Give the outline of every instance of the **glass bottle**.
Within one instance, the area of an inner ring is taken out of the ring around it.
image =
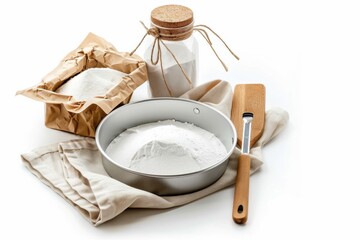
[[[151,13],[151,27],[149,31],[152,38],[145,50],[144,58],[147,64],[149,83],[149,89],[152,97],[178,97],[194,87],[196,84],[198,76],[199,59],[198,46],[197,40],[193,36],[193,14],[192,10],[186,7],[178,5],[165,5],[154,9]]]

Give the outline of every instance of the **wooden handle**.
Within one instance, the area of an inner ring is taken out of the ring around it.
[[[250,170],[250,156],[246,154],[241,154],[238,161],[238,166],[236,180],[234,197],[233,208],[233,220],[237,223],[242,224],[246,223],[248,215],[249,188]]]

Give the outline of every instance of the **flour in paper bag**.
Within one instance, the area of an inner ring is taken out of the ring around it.
[[[73,96],[76,100],[81,101],[92,99],[96,96],[101,96],[105,95],[107,91],[120,82],[126,74],[120,71],[108,68],[89,68],[70,79],[58,88],[56,92],[61,94]]]

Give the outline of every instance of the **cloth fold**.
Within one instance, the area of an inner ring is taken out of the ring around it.
[[[230,158],[228,166],[223,176],[213,184],[206,188],[199,191],[183,195],[169,196],[159,196],[127,185],[109,177],[103,167],[101,155],[93,138],[84,138],[64,142],[36,149],[28,153],[21,155],[24,165],[40,180],[61,196],[77,209],[86,219],[96,226],[101,224],[115,217],[128,208],[154,208],[163,209],[183,205],[201,198],[234,184],[236,175],[237,161],[241,149],[236,149]],[[231,109],[232,89],[230,84],[224,81],[216,80],[197,87],[180,97],[188,98],[206,103],[218,109],[229,117]],[[266,112],[266,118],[264,132],[262,136],[251,150],[251,174],[256,171],[262,166],[262,147],[279,134],[288,121],[288,113],[281,109],[271,109]]]

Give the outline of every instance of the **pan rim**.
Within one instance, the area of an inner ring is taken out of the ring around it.
[[[182,101],[197,104],[203,107],[210,109],[223,117],[227,122],[231,128],[233,135],[233,139],[231,147],[225,156],[220,160],[214,164],[202,169],[195,171],[185,173],[175,174],[156,174],[148,173],[137,171],[127,167],[121,165],[106,154],[105,150],[101,146],[99,141],[99,137],[101,129],[107,119],[111,117],[114,112],[119,110],[119,108],[116,109],[109,114],[101,121],[96,130],[95,140],[97,147],[102,155],[109,161],[116,166],[126,171],[136,175],[154,178],[168,179],[171,178],[180,178],[202,173],[203,172],[207,172],[217,167],[227,161],[234,151],[237,144],[237,134],[236,129],[230,118],[223,113],[217,109],[201,102],[196,101],[189,99],[182,98],[164,97],[158,97],[156,98],[146,99],[134,102],[121,106],[121,108],[125,108],[134,105],[152,101],[162,101],[166,100],[171,101]]]

